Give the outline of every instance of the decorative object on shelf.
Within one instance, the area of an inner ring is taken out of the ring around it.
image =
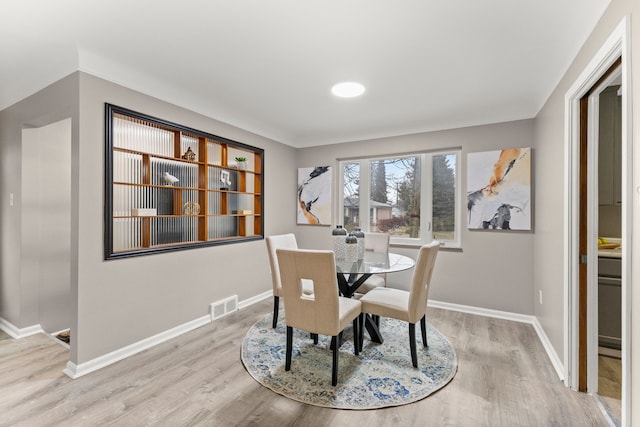
[[[191,147],[188,147],[187,151],[182,155],[182,159],[184,159],[190,161],[194,161],[196,157],[196,154],[192,151]]]
[[[362,259],[364,258],[365,246],[365,233],[360,229],[362,228],[355,228],[355,229],[351,234],[355,236],[357,239],[358,256],[357,257],[358,259]]]
[[[345,239],[346,248],[345,253],[345,260],[348,262],[356,262],[358,259],[358,238],[351,233]]]
[[[237,168],[240,169],[247,169],[247,158],[245,157],[235,157],[235,159],[237,163]]]
[[[247,209],[241,209],[239,210],[233,210],[232,212],[233,214],[244,215],[248,215],[252,214],[252,211]]]
[[[180,181],[179,180],[177,177],[176,177],[170,174],[168,173],[170,172],[165,172],[163,177],[166,184],[168,185],[172,185]]]
[[[194,201],[189,201],[185,203],[184,204],[183,209],[184,215],[190,216],[194,216],[199,215],[200,211],[200,204]]]
[[[155,208],[132,208],[131,211],[131,216],[157,216],[157,209]]]
[[[468,229],[531,230],[531,148],[513,148],[500,150],[472,153],[468,153],[467,187]]]
[[[332,231],[333,241],[333,249],[336,259],[344,259],[346,254],[346,240],[347,232],[341,225],[337,225]]]
[[[331,221],[331,184],[332,175],[330,166],[315,166],[317,167],[301,168],[298,169],[297,208],[297,224],[320,225],[329,225]]]
[[[221,172],[220,180],[223,185],[220,189],[223,190],[229,190],[231,184],[229,171],[223,170]]]

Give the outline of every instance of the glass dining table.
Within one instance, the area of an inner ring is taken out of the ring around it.
[[[363,258],[353,262],[349,262],[344,259],[336,259],[336,268],[339,291],[342,296],[350,298],[356,293],[358,289],[371,275],[403,271],[414,267],[415,262],[412,258],[402,255],[393,253],[365,251]],[[365,326],[373,342],[383,343],[383,339],[378,329],[378,325],[368,314],[365,318]]]

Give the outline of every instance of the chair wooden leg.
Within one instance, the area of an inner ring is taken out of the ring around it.
[[[332,386],[336,386],[337,384],[338,370],[338,347],[337,343],[338,337],[336,336],[332,336],[332,341],[331,339],[333,351],[332,378]]]
[[[359,333],[359,317],[361,316],[357,316],[353,321],[353,331],[354,337],[353,335],[354,347],[354,353],[356,356],[359,355],[359,340],[360,342]]]
[[[292,349],[292,342],[293,328],[287,325],[286,330],[286,354],[285,371],[289,371],[291,367]]]
[[[420,322],[421,322],[422,341],[425,348],[428,348],[427,334],[426,323],[426,316],[427,315],[423,316]]]
[[[277,324],[279,308],[279,298],[278,296],[274,296],[274,310],[273,315],[272,328],[276,329]]]
[[[418,368],[417,358],[417,354],[415,338],[415,324],[413,323],[409,323],[409,335],[410,347],[412,363],[414,368]]]
[[[318,334],[314,333],[312,333],[310,334],[312,339],[313,339],[314,344],[317,345],[318,343]]]

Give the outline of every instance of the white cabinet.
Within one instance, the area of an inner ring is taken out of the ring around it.
[[[599,178],[598,189],[599,205],[613,205],[621,203],[621,115],[621,98],[617,93],[620,86],[617,85],[608,87],[600,94],[599,101],[599,139],[598,156]]]

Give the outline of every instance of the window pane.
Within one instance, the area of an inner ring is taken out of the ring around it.
[[[447,152],[410,154],[399,157],[365,159],[344,161],[340,163],[343,170],[343,185],[341,197],[343,206],[342,220],[346,228],[351,232],[356,226],[374,232],[382,232],[391,234],[393,243],[415,245],[427,243],[433,238],[440,240],[449,247],[460,247],[460,224],[456,224],[460,219],[460,191],[458,167],[460,152],[454,150]],[[362,190],[367,197],[359,197]]]
[[[370,230],[376,232],[383,232],[388,233],[395,237],[403,237],[420,238],[420,162],[419,157],[396,158],[371,161],[371,185],[369,213]]]
[[[439,240],[454,240],[455,236],[455,188],[456,158],[455,154],[433,155],[433,187],[432,202],[433,210],[432,214],[433,230],[433,238]]]
[[[359,214],[359,193],[360,171],[360,164],[357,162],[353,163],[343,163],[343,180],[344,184],[343,195],[343,226],[349,231],[353,231],[356,227],[360,227]]]

